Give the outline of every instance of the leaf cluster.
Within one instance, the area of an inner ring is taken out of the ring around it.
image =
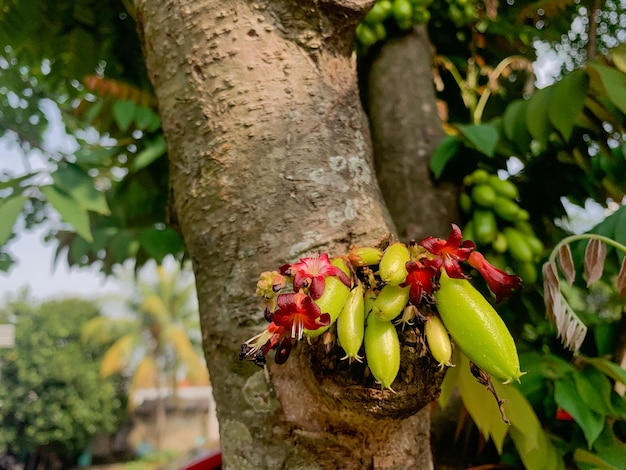
[[[47,449],[56,453],[62,458],[70,458],[84,449],[97,432],[109,433],[114,431],[123,415],[120,411],[121,405],[114,381],[102,380],[98,372],[103,349],[87,348],[80,343],[80,328],[89,320],[99,315],[99,309],[90,302],[77,299],[50,301],[37,306],[21,301],[10,304],[0,314],[1,321],[9,321],[16,326],[16,346],[12,349],[0,350],[0,421],[0,443],[4,445],[10,444],[15,451],[28,453],[39,449]]]

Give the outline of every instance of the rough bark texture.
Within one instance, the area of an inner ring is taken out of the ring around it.
[[[320,345],[300,344],[285,365],[262,369],[238,359],[241,343],[265,327],[260,304],[254,293],[259,273],[318,250],[344,254],[351,244],[373,244],[395,233],[375,178],[367,121],[359,103],[352,49],[354,28],[373,1],[277,1],[271,2],[176,0],[156,2],[136,0],[136,12],[150,76],[156,90],[169,154],[175,213],[194,264],[205,350],[217,403],[225,467],[237,470],[295,468],[363,469],[372,468],[431,468],[428,410],[422,407],[436,396],[438,377],[432,360],[414,360],[420,353],[419,345],[405,337],[403,364],[395,394],[381,389],[332,355],[323,359],[326,367],[312,366],[312,358],[320,355]]]
[[[380,186],[388,208],[401,238],[419,240],[428,235],[447,236],[450,223],[458,219],[455,209],[458,194],[455,185],[436,183],[432,178],[429,168],[430,157],[444,135],[436,104],[432,75],[432,50],[424,27],[417,27],[411,34],[389,40],[372,61],[367,77],[368,91],[367,95],[376,170]]]

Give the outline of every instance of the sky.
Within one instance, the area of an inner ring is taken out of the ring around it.
[[[120,292],[121,288],[119,283],[99,273],[97,267],[70,269],[62,257],[54,264],[55,245],[44,243],[45,228],[32,231],[24,231],[23,222],[19,218],[14,229],[19,235],[9,243],[8,250],[17,261],[8,273],[0,272],[0,305],[4,300],[16,296],[23,288],[29,288],[32,298],[40,300],[70,296],[91,297],[102,294]],[[76,144],[64,134],[58,112],[51,103],[44,103],[45,110],[50,118],[50,126],[44,137],[46,148],[70,153]],[[15,175],[25,172],[23,151],[9,139],[3,137],[0,141],[0,173],[9,172]],[[46,159],[35,150],[28,158],[28,164],[31,169],[46,169]]]

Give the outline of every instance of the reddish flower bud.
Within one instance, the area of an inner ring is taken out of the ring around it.
[[[474,251],[469,257],[468,261],[470,265],[479,271],[488,284],[491,291],[495,294],[497,302],[511,295],[513,290],[522,288],[522,279],[516,275],[511,275],[497,268],[488,262],[481,253]]]

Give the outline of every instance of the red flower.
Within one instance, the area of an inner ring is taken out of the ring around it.
[[[447,240],[433,237],[428,237],[421,241],[419,244],[436,257],[429,262],[429,264],[439,270],[442,264],[450,278],[465,278],[458,261],[466,261],[475,247],[474,242],[467,240],[462,242],[462,234],[460,228],[455,224],[451,224],[452,231]]]
[[[429,264],[425,266],[418,262],[414,261],[408,261],[405,266],[408,272],[405,282],[400,285],[402,287],[410,286],[410,300],[413,305],[417,306],[425,298],[430,300],[431,295],[435,289],[434,278],[438,271],[438,268]]]
[[[574,420],[570,413],[559,407],[556,412],[555,418],[559,421],[572,421]]]
[[[284,327],[291,332],[291,337],[299,340],[303,337],[304,329],[315,330],[319,328],[330,324],[330,315],[327,313],[322,313],[319,307],[315,304],[310,296],[302,293],[294,293],[290,294],[282,294],[278,296],[277,301],[278,309],[274,312],[273,321],[276,325]]]
[[[349,277],[339,268],[331,264],[328,254],[324,253],[320,253],[317,257],[303,258],[297,263],[283,265],[280,269],[281,274],[293,277],[293,288],[296,293],[302,289],[308,289],[309,295],[315,300],[320,298],[324,292],[326,276],[337,276],[347,287],[351,287],[351,282]]]
[[[265,365],[266,361],[265,357],[271,349],[278,348],[275,359],[278,364],[283,363],[287,358],[291,349],[292,340],[287,330],[284,326],[278,326],[272,321],[263,332],[250,339],[241,345],[240,359],[246,359],[252,361],[256,365],[262,367]]]
[[[494,266],[487,261],[481,253],[475,251],[470,254],[468,260],[470,265],[479,271],[488,284],[491,290],[496,296],[496,301],[499,302],[502,298],[510,296],[513,290],[522,288],[522,279],[516,275],[510,275]]]

